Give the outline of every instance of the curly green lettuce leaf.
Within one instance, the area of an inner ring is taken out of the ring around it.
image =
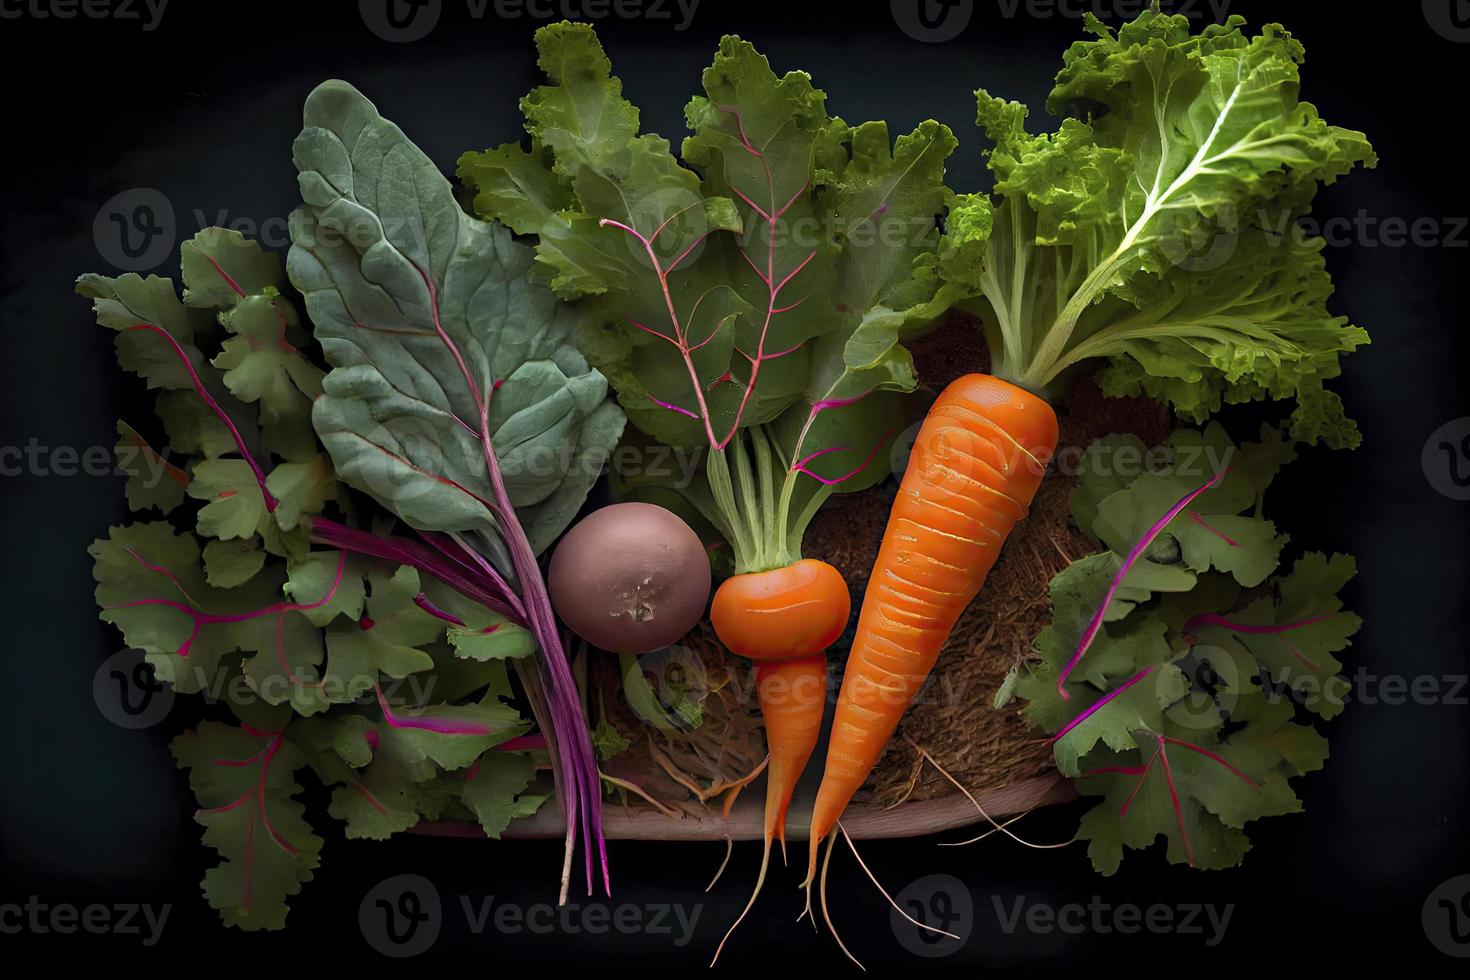
[[[1331,289],[1318,239],[1280,232],[1307,211],[1318,187],[1376,159],[1364,135],[1323,122],[1313,105],[1299,101],[1301,45],[1276,24],[1248,37],[1239,16],[1191,35],[1188,19],[1149,9],[1115,34],[1089,15],[1086,25],[1096,38],[1070,47],[1048,104],[1054,112],[1078,111],[1051,134],[1030,134],[1025,128],[1026,107],[980,92],[977,122],[995,144],[989,158],[998,200],[986,224],[977,201],[960,203],[939,266],[947,279],[979,295],[996,372],[1034,390],[1046,390],[1076,363],[1106,359],[1101,380],[1109,393],[1144,393],[1168,400],[1186,419],[1201,420],[1225,403],[1265,398],[1297,400],[1291,428],[1296,438],[1352,447],[1358,432],[1323,382],[1338,375],[1341,355],[1368,341],[1366,334],[1326,308]],[[974,242],[989,228],[983,258]]]

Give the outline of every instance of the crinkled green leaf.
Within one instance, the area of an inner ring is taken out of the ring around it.
[[[216,616],[244,616],[280,601],[280,579],[260,574],[238,587],[220,590],[207,583],[197,540],[188,532],[178,533],[167,523],[157,522],[111,528],[108,537],[94,542],[88,552],[93,556],[97,600],[103,620],[120,628],[128,646],[142,650],[161,681],[172,685],[182,693],[197,693],[212,684],[223,656],[237,650],[252,654],[274,649],[273,617],[199,623],[189,613],[205,611]]]
[[[266,487],[278,501],[273,516],[280,528],[287,531],[294,529],[300,522],[303,515],[319,514],[328,501],[335,499],[339,491],[329,459],[324,455],[318,454],[303,462],[283,462],[276,466],[266,478]]]
[[[280,285],[281,265],[278,255],[263,250],[257,242],[232,229],[210,227],[201,230],[181,246],[181,276],[184,284],[183,303],[189,307],[229,310],[237,305],[243,297],[259,295]]]
[[[286,925],[286,898],[296,894],[317,868],[322,842],[304,818],[305,808],[295,797],[303,788],[295,781],[295,772],[305,764],[300,750],[277,734],[255,733],[215,722],[202,722],[199,727],[176,738],[170,746],[181,768],[188,769],[190,784],[200,805],[194,819],[205,827],[204,842],[219,853],[223,862],[206,873],[202,886],[211,906],[219,910],[225,923],[247,930],[278,929]]]
[[[271,519],[253,473],[247,461],[237,459],[210,459],[199,462],[194,468],[188,492],[191,497],[205,502],[198,515],[198,530],[201,535],[225,540],[251,538]]]
[[[1275,568],[1286,540],[1269,520],[1239,512],[1255,508],[1266,483],[1293,451],[1268,428],[1262,442],[1237,448],[1216,422],[1201,432],[1183,428],[1170,437],[1161,453],[1146,456],[1155,466],[1144,472],[1136,441],[1111,437],[1093,445],[1085,456],[1073,502],[1079,525],[1119,555],[1125,555],[1154,522],[1182,498],[1224,470],[1226,475],[1217,486],[1200,495],[1165,528],[1152,551],[1130,572],[1130,586],[1144,582],[1142,576],[1161,574],[1160,557],[1195,574],[1214,569],[1231,573],[1244,587],[1259,585]],[[1166,551],[1176,547],[1177,558]]]
[[[344,558],[338,551],[314,551],[289,562],[289,574],[284,586],[285,596],[295,603],[314,606],[301,612],[317,627],[325,627],[340,615],[354,622],[359,620],[364,610],[367,570],[358,556],[348,555]],[[339,565],[342,569],[341,581],[337,580]],[[320,602],[324,596],[331,596],[326,602]]]
[[[328,630],[326,637],[328,660],[325,682],[343,700],[353,700],[372,689],[381,675],[399,678],[434,667],[433,658],[421,648],[443,636],[445,624],[416,605],[413,598],[420,593],[418,572],[403,565],[390,576],[375,571],[369,573],[370,590],[363,615],[355,622],[340,621]]]
[[[119,421],[117,427],[119,438],[116,448],[119,469],[127,474],[126,493],[129,506],[134,512],[154,507],[164,514],[169,513],[184,500],[189,480],[189,474],[152,448],[147,441],[125,422]]]
[[[1229,640],[1245,649],[1273,681],[1293,690],[1307,709],[1328,720],[1342,711],[1350,685],[1340,674],[1343,665],[1338,658],[1362,624],[1358,615],[1344,610],[1337,594],[1357,572],[1352,556],[1306,553],[1277,584],[1277,596],[1263,595],[1227,617],[1230,622],[1249,627],[1300,624],[1281,632],[1253,633],[1218,625],[1206,625],[1198,630],[1199,643],[1225,643]]]
[[[157,414],[164,425],[170,447],[180,453],[216,458],[235,452],[236,446],[227,428],[193,390],[183,391],[163,391],[157,397]]]
[[[151,275],[145,278],[131,272],[114,278],[95,274],[82,275],[76,282],[76,293],[92,300],[98,324],[118,332],[115,342],[119,362],[123,368],[143,378],[150,388],[182,389],[193,387],[187,371],[164,340],[147,331],[135,329],[141,324],[150,324],[165,331],[176,340],[197,366],[202,357],[195,345],[195,332],[204,317],[185,307],[176,294],[171,279]]]
[[[571,208],[573,201],[570,186],[552,167],[553,160],[546,148],[538,145],[529,153],[517,144],[511,143],[480,152],[463,154],[458,162],[457,177],[477,189],[472,204],[476,214],[493,216],[519,234],[540,234],[544,228],[562,223],[560,213]]]
[[[893,143],[881,121],[852,128],[826,114],[825,97],[801,71],[778,75],[749,43],[727,36],[702,77],[704,91],[685,110],[692,134],[681,145],[682,167],[661,137],[638,134],[638,117],[590,26],[561,23],[537,32],[540,63],[549,80],[522,102],[534,149],[528,154],[512,147],[461,158],[461,173],[479,188],[476,207],[538,237],[537,262],[561,294],[588,298],[593,319],[580,335],[581,348],[612,383],[635,426],[664,444],[686,448],[722,441],[733,427],[805,415],[805,403],[915,386],[911,360],[899,342],[932,321],[950,303],[931,262],[939,240],[936,218],[951,196],[942,179],[944,162],[956,143],[946,126],[930,121]],[[867,428],[858,443],[873,445],[883,430]],[[758,381],[748,384],[754,356],[760,356]],[[666,272],[667,296],[653,263]],[[534,181],[523,175],[538,166],[543,174]],[[558,208],[547,207],[554,187]]]
[[[1143,849],[1164,837],[1169,861],[1207,870],[1237,865],[1250,847],[1242,828],[1251,820],[1301,811],[1301,804],[1286,779],[1299,772],[1271,740],[1285,738],[1288,745],[1298,737],[1249,726],[1221,741],[1217,734],[1165,724],[1154,737],[1140,738],[1140,747],[1121,753],[1104,750],[1088,756],[1089,773],[1077,782],[1083,795],[1103,797],[1101,802],[1084,816],[1077,836],[1089,841],[1088,854],[1097,870],[1111,875],[1120,864],[1124,848]]]
[[[465,782],[462,791],[462,799],[473,811],[480,825],[488,837],[497,840],[514,819],[532,816],[547,799],[547,795],[526,792],[537,772],[533,760],[525,754],[506,752],[489,752],[482,757],[472,777]]]
[[[216,588],[233,588],[247,582],[263,569],[268,554],[259,547],[259,540],[253,536],[245,539],[223,540],[210,540],[204,545],[203,558],[207,581]]]
[[[1267,426],[1258,442],[1237,447],[1217,425],[1200,430],[1178,429],[1156,453],[1132,437],[1106,437],[1087,447],[1072,504],[1079,528],[1097,534],[1115,550],[1074,561],[1052,581],[1053,621],[1036,639],[1037,657],[1013,671],[995,702],[999,708],[1013,694],[1024,699],[1027,721],[1053,736],[1056,765],[1087,796],[1102,797],[1079,828],[1095,867],[1106,875],[1116,871],[1126,850],[1147,848],[1164,837],[1168,860],[1206,869],[1238,864],[1250,846],[1243,828],[1252,820],[1302,809],[1288,780],[1321,767],[1328,752],[1321,734],[1297,720],[1299,703],[1324,718],[1341,710],[1346,686],[1337,657],[1360,624],[1336,596],[1356,571],[1350,557],[1307,554],[1288,575],[1276,569],[1280,543],[1270,546],[1244,529],[1272,527],[1259,516],[1268,484],[1295,455],[1295,443]],[[1194,501],[1211,528],[1232,534],[1235,545],[1193,539],[1199,526],[1169,525],[1124,580],[1097,636],[1073,668],[1063,698],[1056,683],[1132,544],[1176,501],[1226,466],[1230,474]]]

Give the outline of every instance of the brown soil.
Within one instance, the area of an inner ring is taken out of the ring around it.
[[[959,377],[969,373],[988,372],[990,368],[990,357],[982,335],[981,324],[978,318],[958,310],[951,310],[942,325],[921,339],[908,345],[915,365],[916,373],[924,385],[937,392]]]
[[[598,710],[632,744],[602,765],[606,775],[627,784],[621,788],[625,803],[634,806],[654,806],[693,814],[730,803],[760,768],[766,753],[763,728],[749,665],[723,648],[706,622],[701,624],[681,642],[688,659],[641,658],[640,663],[652,689],[667,701],[678,699],[682,690],[697,690],[702,724],[690,731],[653,722],[632,708],[623,694],[617,658],[605,654],[592,659],[592,690],[601,697]]]

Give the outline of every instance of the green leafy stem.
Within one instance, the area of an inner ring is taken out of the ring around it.
[[[780,568],[800,560],[802,538],[812,519],[838,486],[864,472],[887,441],[889,433],[882,433],[864,459],[849,471],[834,477],[821,475],[810,466],[819,458],[853,450],[848,446],[829,446],[802,454],[813,423],[823,411],[840,408],[861,401],[867,395],[814,402],[788,458],[776,437],[765,425],[749,426],[749,453],[742,439],[736,438],[722,450],[711,450],[706,459],[706,475],[710,486],[714,512],[707,514],[732,545],[736,574]],[[816,489],[802,499],[797,496],[798,485],[803,475],[816,481]]]

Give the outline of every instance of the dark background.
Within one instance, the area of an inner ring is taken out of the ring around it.
[[[93,219],[115,193],[158,188],[175,209],[175,241],[210,223],[235,224],[284,249],[284,217],[296,201],[289,149],[305,93],[329,75],[352,80],[448,171],[459,153],[517,137],[517,99],[535,83],[531,33],[544,17],[467,16],[464,1],[446,0],[438,27],[417,43],[390,43],[370,32],[355,3],[170,3],[155,30],[124,17],[40,16],[63,8],[3,0],[5,123],[0,321],[5,331],[0,446],[111,447],[118,415],[146,403],[70,284],[81,271],[107,271],[109,246],[94,236]],[[147,949],[136,936],[0,934],[0,946],[56,957],[91,951],[208,970],[226,964],[339,965],[372,957],[357,923],[361,897],[388,876],[414,872],[430,879],[447,907],[442,935],[412,969],[446,958],[499,966],[668,964],[700,969],[752,884],[756,847],[744,844],[715,894],[702,893],[723,846],[613,843],[614,904],[677,903],[700,912],[692,943],[666,934],[472,934],[457,896],[527,904],[553,899],[559,843],[502,844],[402,837],[387,843],[345,842],[318,807],[313,815],[327,841],[318,875],[293,902],[288,932],[258,935],[223,929],[197,888],[212,855],[201,846],[185,783],[165,747],[182,720],[134,733],[109,724],[90,694],[94,671],[121,641],[95,618],[87,543],[127,516],[120,479],[31,473],[0,479],[5,633],[0,731],[0,901],[173,903],[161,941]],[[1252,24],[1281,19],[1308,47],[1304,94],[1332,122],[1368,132],[1383,160],[1320,195],[1317,217],[1357,220],[1330,250],[1335,307],[1373,333],[1336,385],[1366,436],[1357,453],[1308,452],[1273,488],[1273,514],[1301,547],[1355,552],[1362,571],[1349,597],[1366,622],[1346,660],[1372,674],[1429,679],[1448,692],[1467,672],[1467,506],[1436,491],[1448,470],[1426,470],[1420,453],[1437,427],[1470,414],[1464,384],[1468,192],[1460,104],[1470,52],[1463,1],[1372,5],[1233,3]],[[1441,970],[1456,965],[1427,942],[1420,909],[1436,885],[1470,871],[1466,832],[1470,715],[1464,697],[1393,704],[1372,684],[1330,727],[1332,758],[1325,770],[1298,781],[1307,813],[1258,824],[1243,868],[1205,874],[1163,864],[1161,852],[1131,853],[1115,878],[1094,875],[1081,848],[1033,852],[995,837],[969,849],[938,849],[932,840],[866,843],[862,853],[891,892],[933,872],[957,876],[974,898],[971,939],[950,957],[915,959],[890,924],[886,905],[848,860],[840,866],[832,913],[869,968],[1048,970],[1094,965],[1153,972],[1348,965],[1371,950]],[[968,27],[946,43],[920,43],[900,29],[886,4],[701,2],[686,31],[672,19],[595,19],[646,129],[680,136],[683,106],[721,33],[739,31],[782,68],[808,69],[846,119],[886,118],[897,133],[932,115],[961,137],[950,183],[961,191],[985,186],[970,92],[979,85],[1040,107],[1065,46],[1082,35],[1079,17],[1055,6],[976,0]],[[1213,949],[1199,936],[1002,931],[993,901],[1234,904],[1227,936]],[[795,875],[779,872],[721,966],[732,971],[802,964],[846,970],[829,939],[796,924]],[[1022,825],[1035,841],[1069,837],[1081,810],[1068,806],[1032,816]],[[1437,243],[1397,244],[1372,222],[1428,219]],[[157,271],[177,274],[172,247]]]

